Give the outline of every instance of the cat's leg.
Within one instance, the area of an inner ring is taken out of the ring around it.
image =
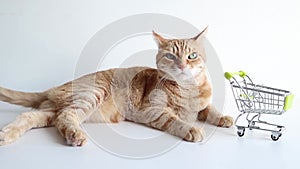
[[[27,131],[33,128],[37,128],[44,127],[52,126],[55,118],[55,113],[53,112],[33,111],[31,112],[27,112],[23,113],[16,118],[16,120],[4,127],[0,132],[0,145],[5,145],[11,143],[15,141]]]
[[[135,122],[147,124],[145,125],[164,131],[168,133],[179,137],[187,141],[194,142],[198,142],[203,140],[203,133],[202,129],[184,121],[174,114],[171,109],[155,109],[151,108],[151,109],[144,111],[138,116],[137,117],[139,118],[135,118]]]
[[[234,121],[232,117],[230,116],[223,116],[220,112],[216,110],[216,108],[211,105],[210,105],[198,113],[198,120],[202,121],[206,121],[214,125],[221,127],[230,127],[232,126]]]
[[[77,146],[82,146],[86,143],[87,139],[85,132],[82,129],[80,125],[89,116],[90,112],[90,110],[86,110],[78,108],[75,109],[71,107],[70,108],[66,108],[61,111],[58,116],[55,122],[55,125],[58,129],[60,133],[66,140],[68,145]]]

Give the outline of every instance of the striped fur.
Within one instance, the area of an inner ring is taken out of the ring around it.
[[[86,135],[79,125],[84,122],[97,122],[116,123],[120,121],[125,120],[143,124],[147,126],[161,130],[177,136],[187,141],[197,142],[203,140],[203,133],[201,129],[192,125],[195,120],[207,121],[218,126],[228,127],[232,125],[233,121],[231,117],[222,115],[210,104],[212,93],[211,86],[205,68],[206,55],[201,41],[206,31],[206,29],[194,38],[188,39],[165,39],[153,31],[154,37],[158,43],[159,49],[156,59],[157,69],[142,67],[123,68],[106,70],[87,75],[75,80],[40,93],[28,93],[10,90],[0,87],[0,100],[10,103],[34,108],[34,111],[23,113],[13,122],[4,127],[0,132],[0,145],[12,143],[28,130],[34,128],[52,126],[56,126],[69,145],[76,146],[82,146],[86,141]],[[198,57],[191,59],[190,55],[194,53]]]

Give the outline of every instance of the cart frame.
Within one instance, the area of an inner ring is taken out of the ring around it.
[[[290,109],[292,105],[294,95],[289,91],[261,85],[254,84],[251,78],[243,71],[237,72],[225,72],[224,76],[230,83],[233,95],[238,109],[241,113],[237,117],[235,121],[235,125],[237,128],[237,134],[241,137],[243,136],[246,128],[250,130],[254,129],[258,130],[262,130],[271,132],[271,140],[277,141],[281,137],[282,133],[285,129],[284,125],[275,124],[264,121],[260,119],[262,114],[280,115]],[[239,125],[238,122],[243,115],[246,119],[248,123],[247,125]],[[276,127],[273,129],[259,126],[262,124],[269,127]],[[235,77],[239,76],[238,79]]]

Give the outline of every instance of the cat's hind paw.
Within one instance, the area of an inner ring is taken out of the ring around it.
[[[0,146],[6,145],[5,144],[5,137],[4,132],[0,131]]]
[[[3,146],[11,143],[17,140],[18,137],[14,137],[14,135],[10,133],[6,132],[5,132],[1,130],[0,133],[0,146]]]

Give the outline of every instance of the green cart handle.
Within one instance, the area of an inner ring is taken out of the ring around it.
[[[238,72],[226,72],[224,73],[224,77],[228,80],[229,80],[234,76],[238,75],[243,78],[247,75],[245,71],[240,71]]]

